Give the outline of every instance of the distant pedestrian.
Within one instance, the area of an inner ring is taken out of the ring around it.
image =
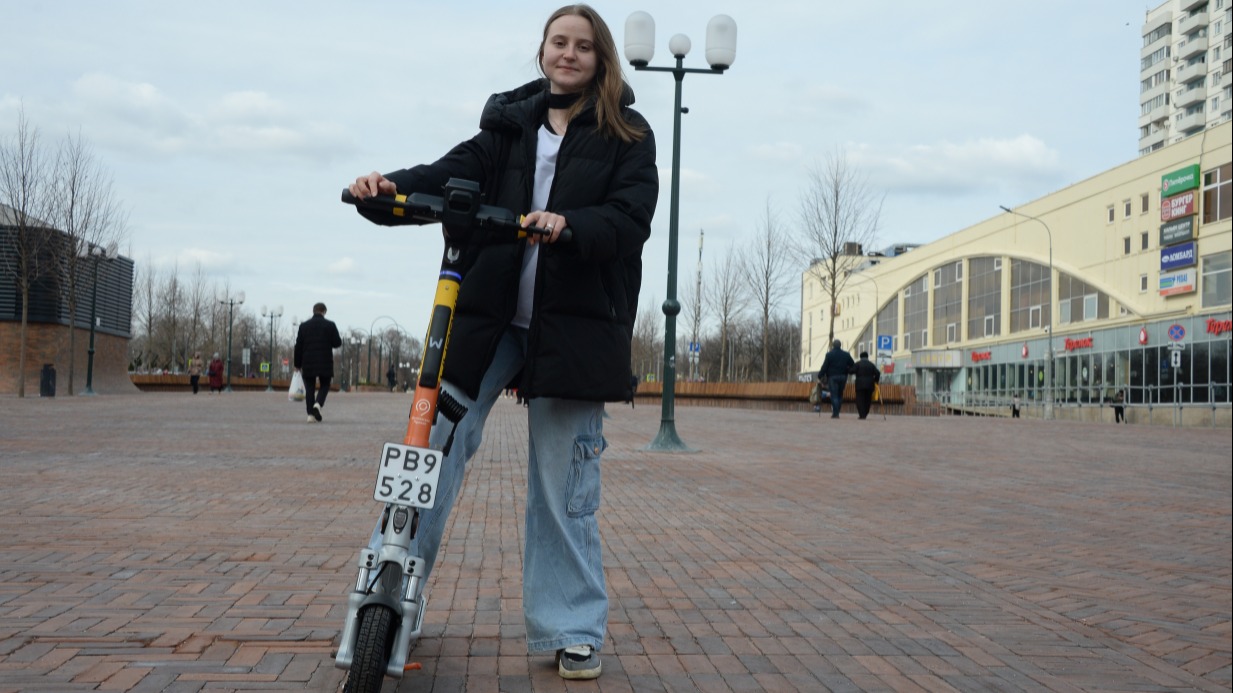
[[[832,408],[832,418],[837,419],[839,415],[844,391],[848,377],[855,364],[850,354],[842,349],[841,340],[835,339],[832,343],[832,347],[826,356],[817,377],[829,389]]]
[[[218,352],[214,352],[212,359],[209,364],[207,370],[207,376],[211,393],[217,392],[222,393],[223,383],[224,364]]]
[[[305,401],[309,423],[322,421],[322,409],[329,391],[334,371],[333,349],[342,347],[342,340],[335,323],[325,318],[327,309],[324,303],[318,302],[313,306],[313,316],[299,326],[294,349],[294,368],[301,372],[305,387]]]
[[[392,391],[394,391],[396,384],[396,372],[395,367],[391,364],[389,368],[386,373],[387,384],[389,389]]]
[[[880,372],[877,366],[868,359],[868,352],[861,352],[859,361],[854,364],[852,371],[855,377],[855,399],[859,419],[866,419],[871,407],[874,391],[880,381]]]
[[[1012,418],[1020,418],[1020,397],[1017,392],[1012,396],[1011,409]]]
[[[190,360],[188,369],[190,380],[191,390],[194,395],[198,394],[200,378],[203,372],[205,365],[200,352],[195,352],[193,356]]]
[[[1125,401],[1124,390],[1118,390],[1113,401],[1113,406],[1115,417],[1115,423],[1126,423],[1124,405]]]

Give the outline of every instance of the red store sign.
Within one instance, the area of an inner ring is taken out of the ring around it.
[[[992,357],[991,351],[985,351],[981,352],[971,352],[971,361],[978,363],[984,361],[989,361]]]
[[[1092,336],[1080,339],[1065,339],[1065,351],[1071,351],[1087,348],[1092,348],[1094,343]]]
[[[1210,334],[1217,335],[1233,332],[1233,320],[1224,320],[1208,319],[1206,322],[1206,332]]]
[[[1174,219],[1196,214],[1196,194],[1192,191],[1168,198],[1162,201],[1161,208],[1161,222],[1167,222]]]

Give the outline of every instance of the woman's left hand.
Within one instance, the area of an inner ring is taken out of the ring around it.
[[[536,211],[526,214],[522,224],[523,228],[533,226],[544,229],[550,232],[547,236],[536,234],[529,235],[529,243],[533,245],[541,242],[550,244],[557,241],[563,229],[568,226],[568,222],[562,215],[544,211]]]

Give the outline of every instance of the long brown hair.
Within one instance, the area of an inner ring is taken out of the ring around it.
[[[564,6],[555,11],[545,23],[536,62],[543,73],[542,59],[550,25],[561,16],[576,15],[590,22],[594,35],[594,48],[597,59],[596,76],[584,90],[582,98],[570,108],[567,114],[571,121],[594,96],[598,129],[606,136],[618,138],[625,142],[639,141],[646,136],[645,128],[627,122],[622,114],[621,103],[625,85],[615,42],[607,25],[599,14],[589,5],[580,3]]]

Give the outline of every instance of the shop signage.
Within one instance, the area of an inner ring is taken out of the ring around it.
[[[991,351],[985,351],[977,352],[973,351],[975,352],[971,352],[971,360],[978,363],[983,361],[987,361],[991,360],[992,356]]]
[[[1160,249],[1160,272],[1167,272],[1185,267],[1191,267],[1197,265],[1197,250],[1195,241],[1190,241],[1185,243]]]
[[[911,354],[911,366],[916,369],[928,368],[933,369],[956,369],[962,367],[961,357],[962,352],[958,350],[938,350],[934,351],[918,351]]]
[[[1233,332],[1233,320],[1226,320],[1208,319],[1206,322],[1206,332],[1209,334],[1218,335]]]
[[[1197,278],[1195,269],[1191,268],[1161,274],[1159,280],[1159,296],[1170,296],[1196,292]]]
[[[1146,345],[1148,342],[1148,333],[1145,327],[1141,327],[1138,338],[1138,343],[1141,345]]]
[[[1160,246],[1166,246],[1194,239],[1194,216],[1191,215],[1162,224],[1160,228]]]
[[[1200,178],[1200,165],[1193,164],[1162,176],[1161,187],[1161,198],[1166,198],[1187,190],[1197,189]]]
[[[1165,222],[1186,216],[1195,214],[1196,210],[1196,192],[1190,191],[1169,198],[1162,201],[1161,206],[1161,221]]]
[[[895,365],[893,362],[889,362],[884,364],[882,368],[884,374],[893,374],[895,369]]]
[[[1074,351],[1080,349],[1093,348],[1093,337],[1085,337],[1087,338],[1076,339],[1066,338],[1064,343],[1065,351]]]

